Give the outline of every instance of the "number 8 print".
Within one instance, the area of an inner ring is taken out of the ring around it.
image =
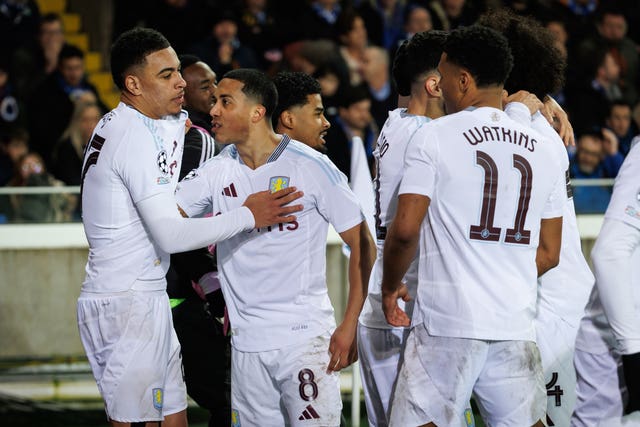
[[[306,401],[310,401],[315,400],[318,396],[318,387],[314,380],[315,377],[313,371],[310,369],[306,368],[299,371],[298,378],[300,382],[299,391],[301,398]],[[311,394],[308,394],[310,387]]]

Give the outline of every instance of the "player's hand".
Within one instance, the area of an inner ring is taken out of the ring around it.
[[[404,301],[409,301],[411,298],[405,285],[401,284],[396,290],[397,291],[389,293],[383,291],[382,296],[382,307],[387,321],[390,325],[398,327],[406,327],[410,326],[410,320],[407,314],[398,306],[397,301],[400,297]]]
[[[296,187],[289,187],[273,193],[267,190],[251,194],[245,201],[243,205],[249,208],[254,216],[256,228],[264,227],[281,223],[288,223],[296,220],[296,216],[290,214],[303,210],[303,206],[300,204],[289,206],[284,206],[303,196],[303,191],[296,191]]]
[[[544,99],[544,107],[548,112],[548,113],[553,119],[552,124],[555,130],[556,130],[566,146],[575,145],[575,138],[573,128],[570,122],[567,114],[557,102],[551,97],[547,95]]]
[[[503,104],[505,105],[511,102],[519,102],[525,105],[529,110],[531,115],[535,114],[539,109],[542,113],[543,104],[536,95],[527,91],[521,90],[517,92],[504,98],[505,93],[503,91]],[[551,122],[551,117],[546,118]]]
[[[329,349],[330,359],[329,364],[327,368],[327,372],[338,371],[350,365],[354,360],[352,360],[353,356],[354,348],[356,344],[356,334],[357,322],[351,322],[343,321],[336,329],[332,335],[330,341]],[[357,349],[355,352],[357,361]]]

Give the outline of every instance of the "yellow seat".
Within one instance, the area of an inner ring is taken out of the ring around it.
[[[65,33],[65,38],[66,42],[73,45],[77,47],[81,50],[86,53],[89,49],[89,44],[88,35],[85,33],[77,33],[73,34]]]
[[[80,32],[81,28],[81,16],[76,13],[65,13],[61,15],[64,29],[66,33],[73,34]]]
[[[101,72],[93,72],[88,74],[88,79],[96,88],[100,94],[110,92],[114,90],[114,86],[110,72]]]
[[[63,14],[66,9],[66,0],[36,0],[41,14],[43,15],[47,13],[54,13]]]
[[[86,53],[85,58],[85,68],[88,73],[98,72],[102,70],[102,55],[98,52],[91,51]]]

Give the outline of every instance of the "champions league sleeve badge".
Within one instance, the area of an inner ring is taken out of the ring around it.
[[[270,177],[269,188],[270,192],[273,193],[278,191],[289,187],[289,181],[290,181],[289,177],[280,176]]]
[[[163,175],[167,175],[169,172],[169,167],[167,161],[167,154],[165,150],[161,150],[163,151],[160,151],[157,157],[157,163],[159,170]]]

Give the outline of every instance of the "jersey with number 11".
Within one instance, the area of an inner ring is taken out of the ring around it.
[[[537,268],[535,261],[541,219],[561,217],[565,197],[565,178],[551,145],[538,133],[513,121],[503,111],[488,107],[464,111],[439,119],[419,129],[409,145],[405,161],[405,174],[398,194],[412,193],[428,196],[431,201],[427,216],[421,227],[418,297],[414,311],[414,324],[424,322],[431,335],[494,340],[536,340],[532,321],[535,313]]]

